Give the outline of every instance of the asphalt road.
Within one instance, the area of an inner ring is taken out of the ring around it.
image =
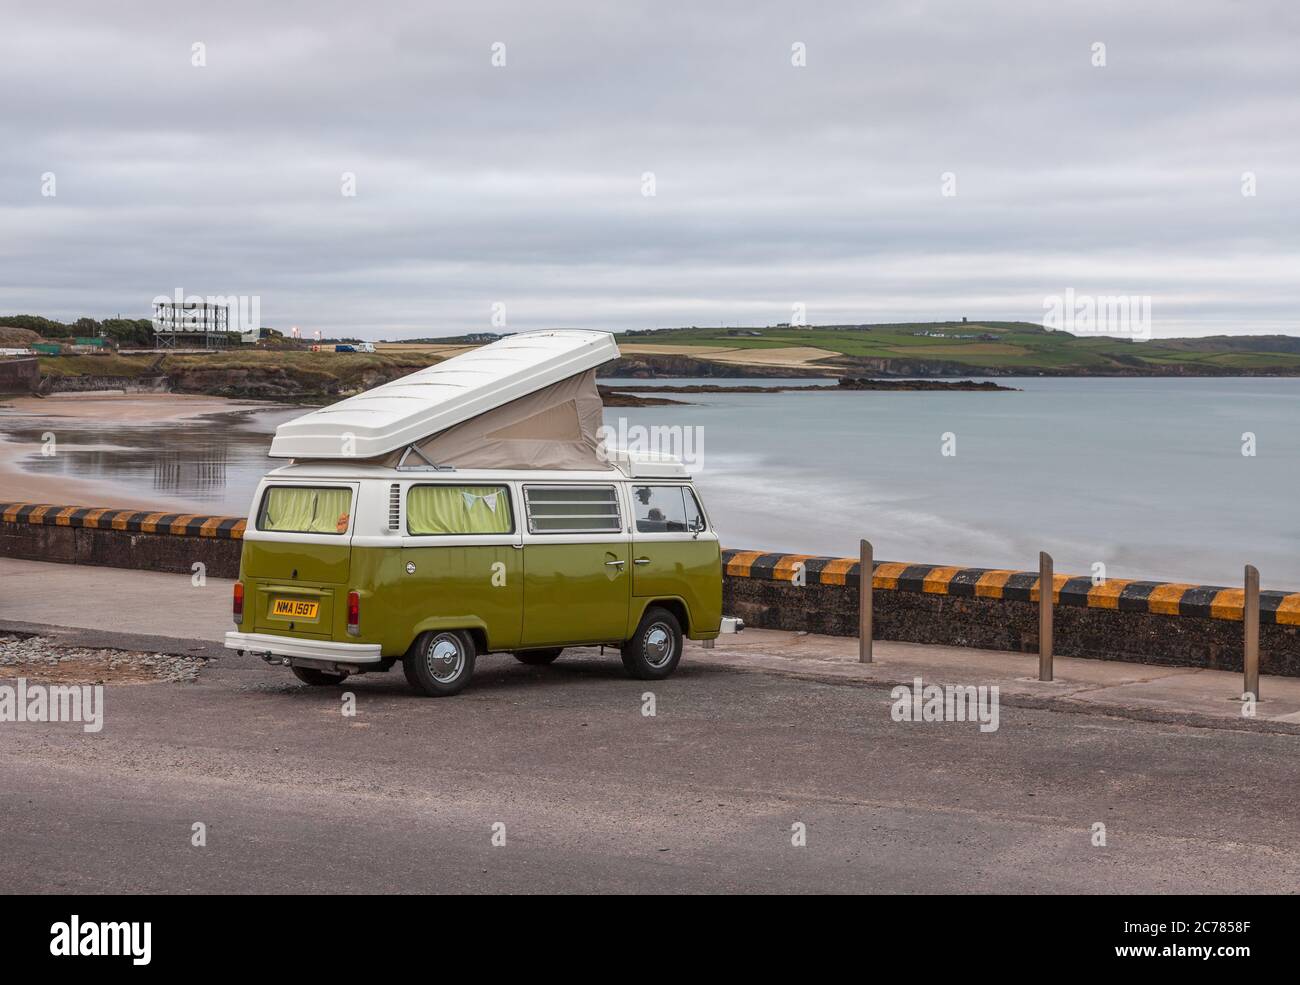
[[[551,668],[527,668],[502,655],[482,659],[472,688],[453,699],[423,699],[409,693],[400,672],[352,679],[356,717],[341,715],[340,689],[308,688],[251,658],[222,657],[193,683],[110,688],[103,732],[89,736],[74,725],[0,724],[0,892],[846,892],[1291,892],[1300,887],[1300,736],[1170,725],[1002,705],[1000,730],[985,735],[973,723],[896,724],[886,690],[689,665],[667,682],[651,685],[624,678],[617,657],[573,650]],[[794,823],[806,824],[806,848],[791,845]],[[206,825],[206,847],[190,844],[195,821]],[[656,716],[642,715],[645,691],[655,692]],[[1095,822],[1106,824],[1106,847],[1093,846]],[[494,825],[504,825],[505,844],[493,845]]]

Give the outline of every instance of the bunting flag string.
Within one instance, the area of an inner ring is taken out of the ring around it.
[[[472,509],[476,501],[482,500],[494,514],[497,509],[497,501],[499,494],[497,491],[489,494],[478,494],[462,491],[466,509],[468,510]]]

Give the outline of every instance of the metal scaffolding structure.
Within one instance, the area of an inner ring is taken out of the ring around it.
[[[153,322],[156,345],[160,348],[176,348],[180,339],[183,345],[213,349],[225,347],[229,340],[229,308],[225,305],[214,304],[206,301],[168,301],[153,303]]]

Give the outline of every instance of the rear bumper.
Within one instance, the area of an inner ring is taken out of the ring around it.
[[[225,636],[225,647],[245,651],[259,655],[271,654],[296,660],[324,661],[348,664],[376,664],[382,661],[381,645],[377,644],[361,644],[305,639],[267,634],[235,632],[227,632]]]

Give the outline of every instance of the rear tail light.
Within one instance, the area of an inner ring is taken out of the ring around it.
[[[242,624],[244,613],[244,587],[241,581],[235,581],[233,589],[233,604],[232,609],[233,619],[236,624]]]
[[[351,635],[359,635],[359,593],[355,590],[348,592],[347,601],[347,632]]]

